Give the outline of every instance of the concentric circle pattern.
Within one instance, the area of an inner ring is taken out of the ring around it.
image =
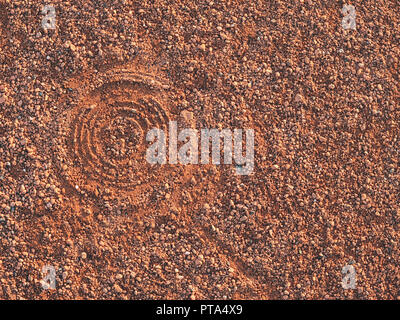
[[[133,194],[146,191],[146,187],[153,187],[166,179],[172,179],[180,170],[166,165],[151,165],[146,160],[146,150],[149,144],[146,140],[146,133],[153,128],[163,129],[167,134],[170,117],[165,91],[168,87],[160,81],[146,74],[136,73],[125,70],[119,70],[96,76],[96,84],[90,84],[90,89],[81,88],[81,97],[76,105],[64,112],[59,121],[62,141],[58,146],[60,157],[61,169],[66,179],[73,187],[79,191],[98,196],[104,193],[118,198],[119,194],[124,193]]]

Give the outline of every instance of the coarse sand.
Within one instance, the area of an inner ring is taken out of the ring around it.
[[[0,299],[400,299],[400,87],[399,82],[400,4],[398,0],[350,0],[355,9],[356,29],[343,27],[343,1],[320,0],[186,1],[73,0],[67,1],[0,0]],[[145,161],[147,131],[154,127],[167,130],[169,121],[177,121],[180,128],[249,128],[255,130],[254,169],[250,175],[237,175],[234,164],[151,165]],[[343,287],[343,267],[354,266],[356,282],[352,288]],[[55,288],[44,289],[45,266],[55,271]],[[54,29],[46,27],[44,5],[54,6]]]

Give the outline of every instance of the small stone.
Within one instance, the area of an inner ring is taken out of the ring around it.
[[[69,47],[74,53],[76,50],[76,46],[71,43],[70,42]]]
[[[361,198],[364,202],[367,198],[367,195],[366,194],[362,194],[361,197]]]
[[[193,113],[187,110],[185,110],[181,112],[181,115],[183,119],[187,122],[190,122],[193,118]]]
[[[302,95],[300,94],[296,94],[295,99],[294,97],[294,102],[297,103],[304,103],[304,99]]]
[[[203,262],[201,261],[203,260],[197,259],[196,259],[195,263],[197,267],[201,266]]]
[[[118,293],[122,293],[123,291],[121,287],[117,284],[113,284],[115,285],[113,286],[115,291]]]

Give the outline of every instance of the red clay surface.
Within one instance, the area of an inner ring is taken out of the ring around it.
[[[343,1],[122,1],[51,1],[56,10],[56,29],[44,31],[41,26],[43,1],[1,1],[0,6],[0,299],[400,299],[399,248],[400,199],[399,2],[394,0],[350,1],[356,10],[357,30],[344,30],[341,26]],[[238,176],[233,165],[177,165],[151,166],[145,161],[146,133],[152,127],[166,129],[170,120],[178,121],[180,128],[251,128],[255,130],[255,169],[250,176]],[[56,290],[44,290],[40,282],[44,265],[53,265],[56,271]],[[353,264],[358,282],[355,289],[342,289],[342,267]]]

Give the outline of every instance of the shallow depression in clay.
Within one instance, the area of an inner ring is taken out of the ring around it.
[[[147,132],[153,128],[166,129],[170,118],[168,102],[164,97],[164,89],[161,83],[147,75],[124,71],[109,72],[104,75],[105,81],[98,87],[82,94],[82,98],[73,107],[66,110],[59,118],[59,137],[60,142],[57,146],[57,151],[61,156],[59,160],[59,166],[66,180],[75,189],[97,195],[105,191],[109,192],[113,191],[117,196],[120,191],[135,193],[138,186],[148,185],[154,187],[153,183],[160,181],[167,176],[174,176],[173,170],[167,166],[153,165],[147,163],[145,155],[147,146],[146,137]]]

